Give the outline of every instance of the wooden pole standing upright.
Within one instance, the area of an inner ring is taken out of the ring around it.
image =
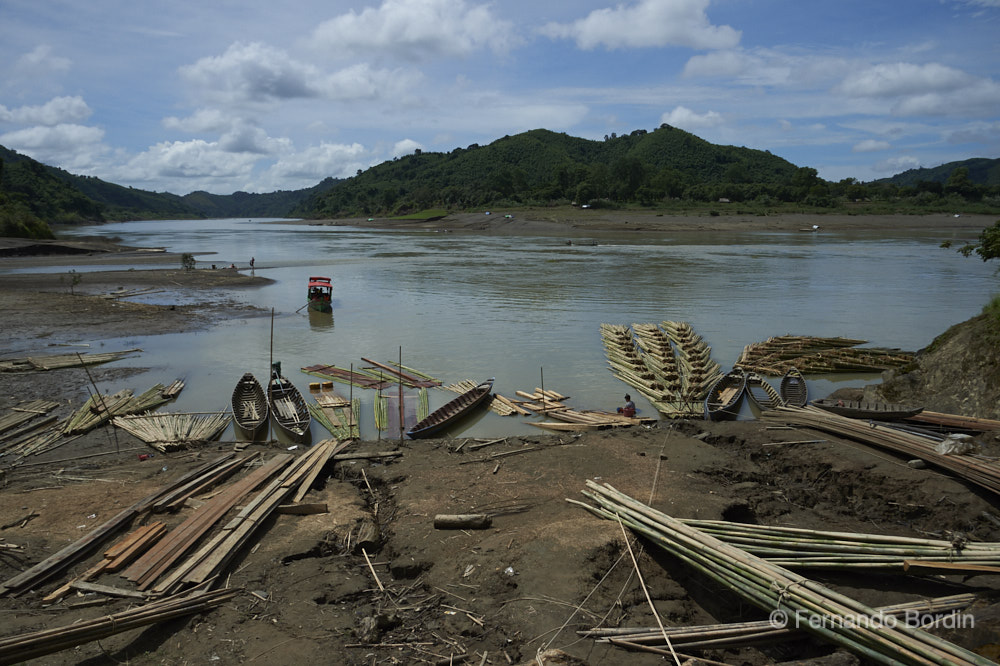
[[[404,418],[402,374],[400,374],[398,383],[399,399],[399,434],[400,446],[403,442]],[[400,371],[402,371],[402,349],[400,345],[399,350],[399,363]]]
[[[266,397],[270,407],[271,401],[272,385],[273,352],[274,318],[274,309],[272,306],[271,314],[269,352],[269,366],[266,375],[267,386]],[[271,441],[273,435],[270,414],[268,420],[268,440]]]

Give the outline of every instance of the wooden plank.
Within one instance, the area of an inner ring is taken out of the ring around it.
[[[71,585],[72,588],[87,592],[103,594],[109,596],[128,598],[146,599],[148,596],[146,593],[104,585],[96,584],[84,581],[74,581]]]

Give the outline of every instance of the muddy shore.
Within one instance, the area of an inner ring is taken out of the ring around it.
[[[225,584],[242,590],[233,601],[210,613],[131,631],[38,659],[40,664],[323,663],[526,663],[542,648],[558,649],[587,664],[655,664],[663,657],[626,651],[577,636],[576,631],[596,626],[656,626],[630,562],[620,528],[564,501],[581,497],[587,479],[603,481],[677,518],[729,519],[805,528],[1000,542],[1000,499],[933,469],[915,469],[891,453],[810,431],[773,429],[758,421],[715,423],[693,420],[571,435],[504,438],[474,451],[452,438],[401,443],[402,455],[390,462],[357,461],[329,464],[304,501],[327,504],[328,514],[277,516],[231,567]],[[258,286],[264,278],[231,269],[182,271],[177,257],[152,250],[89,246],[90,255],[0,257],[1,265],[53,266],[49,274],[0,275],[0,305],[4,314],[2,357],[53,353],[115,337],[196,330],[213,323],[221,292]],[[5,580],[61,549],[115,513],[234,445],[215,441],[191,450],[138,459],[152,450],[126,432],[99,429],[16,466],[0,456],[0,543],[20,547],[0,550],[0,578]],[[741,220],[740,216],[679,218],[588,211],[592,216],[570,222],[575,230],[758,230],[897,226],[973,237],[994,218],[803,216]],[[967,591],[978,593],[976,629],[941,633],[966,647],[985,651],[1000,635],[995,595],[1000,577],[878,575],[862,572],[849,575],[818,574],[821,581],[872,606]],[[651,546],[638,555],[643,581],[663,622],[669,626],[766,619],[767,615]],[[61,579],[22,596],[0,598],[1,637],[69,624],[128,608],[129,600],[79,592],[48,608],[40,601]],[[57,371],[0,374],[0,415],[28,399],[60,401],[56,415],[65,417],[86,398],[90,379],[77,368]],[[854,658],[810,638],[769,645],[697,653],[716,662],[757,666],[834,655],[839,663],[855,663]],[[566,221],[545,210],[515,213],[514,219],[471,213],[421,225],[446,231],[515,234],[565,230]],[[111,292],[166,285],[200,296],[194,304],[154,306],[101,297]],[[434,514],[496,512],[490,530],[434,530]],[[136,263],[152,270],[96,271],[70,286],[59,267],[67,262]],[[131,373],[144,362],[141,355],[90,369],[95,381]],[[366,520],[379,528],[364,554],[347,543]],[[355,442],[348,451],[386,449],[384,442]],[[273,455],[285,449],[258,443],[244,451]],[[107,573],[95,582],[128,588],[122,578]],[[386,221],[340,220],[322,223],[385,226]],[[176,525],[194,509],[158,517]],[[73,570],[80,571],[100,558],[96,554]]]

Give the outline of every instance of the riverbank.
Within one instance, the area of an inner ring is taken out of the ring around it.
[[[383,663],[527,663],[540,647],[559,648],[588,664],[654,664],[663,659],[579,638],[575,631],[596,626],[656,625],[616,524],[598,519],[564,500],[581,497],[587,479],[605,482],[676,517],[740,520],[765,524],[922,537],[1000,541],[1000,500],[943,473],[909,467],[905,459],[849,441],[805,430],[774,429],[758,421],[719,423],[692,420],[574,435],[505,437],[490,441],[452,440],[356,442],[349,453],[399,448],[403,454],[389,461],[347,461],[328,465],[302,502],[326,506],[328,513],[276,516],[236,557],[223,584],[243,590],[232,602],[210,613],[147,630],[137,629],[40,660],[44,664],[102,663],[113,660],[139,664],[198,662],[281,664],[292,662]],[[58,281],[58,262],[51,274],[0,275],[0,303],[5,315],[3,352],[58,353],[69,343],[100,348],[101,340],[160,332],[196,332],[226,311],[216,305],[231,289],[253,287],[262,279],[233,269],[180,271],[178,258],[147,251],[152,270],[86,272],[77,286]],[[21,550],[0,550],[0,578],[5,580],[64,547],[121,510],[210,459],[234,450],[234,442],[205,443],[191,450],[139,458],[154,451],[124,431],[99,429],[12,468],[0,457],[4,490],[0,497],[0,538]],[[676,626],[767,618],[765,614],[648,545],[638,557],[644,584],[665,624]],[[945,595],[968,589],[979,592],[976,631],[942,632],[969,648],[981,648],[996,639],[998,612],[989,595],[1000,585],[998,577],[921,577],[857,572],[846,575],[821,574],[821,581],[870,605]],[[147,361],[140,355],[92,369],[0,374],[0,414],[32,398],[59,401],[55,416],[65,417],[110,376],[125,377]],[[64,578],[23,596],[0,598],[6,635],[69,624],[123,609],[130,603],[104,594],[78,593],[48,608],[40,600]],[[703,656],[720,662],[758,666],[829,654],[832,648],[798,638],[771,646],[707,651]],[[111,291],[168,285],[196,303],[153,306],[102,297]],[[489,530],[434,530],[435,514],[479,512],[495,514]],[[287,443],[240,445],[241,455],[287,453]],[[196,502],[177,513],[155,516],[175,526],[195,511]],[[476,231],[473,215],[450,221],[452,231]],[[94,582],[114,587],[131,587],[117,575],[106,574]],[[375,525],[361,552],[356,540],[363,525]],[[532,230],[558,221],[525,220]],[[96,554],[73,570],[79,572],[101,557]],[[510,229],[514,223],[495,220],[497,228]]]

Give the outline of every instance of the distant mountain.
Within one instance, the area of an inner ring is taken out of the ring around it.
[[[279,191],[263,194],[236,192],[230,195],[217,195],[198,190],[180,198],[186,205],[199,212],[202,216],[212,218],[265,217],[289,217],[291,211],[304,201],[320,192],[327,191],[341,181],[330,176],[311,188],[293,191]]]
[[[536,203],[563,200],[611,199],[620,201],[651,200],[681,196],[689,187],[727,183],[735,185],[760,184],[777,186],[792,183],[799,167],[766,151],[712,144],[682,130],[665,125],[653,131],[637,130],[627,135],[606,137],[604,141],[589,140],[541,129],[502,138],[486,146],[473,145],[446,153],[420,152],[380,164],[306,200],[294,213],[304,217],[329,216],[438,206],[464,208],[502,201]]]
[[[952,162],[931,168],[925,168],[911,169],[891,177],[874,181],[876,183],[889,183],[901,186],[914,186],[921,182],[946,183],[955,169],[963,167],[968,169],[969,180],[974,184],[986,186],[995,186],[1000,185],[1000,159],[974,158],[967,160]]]

